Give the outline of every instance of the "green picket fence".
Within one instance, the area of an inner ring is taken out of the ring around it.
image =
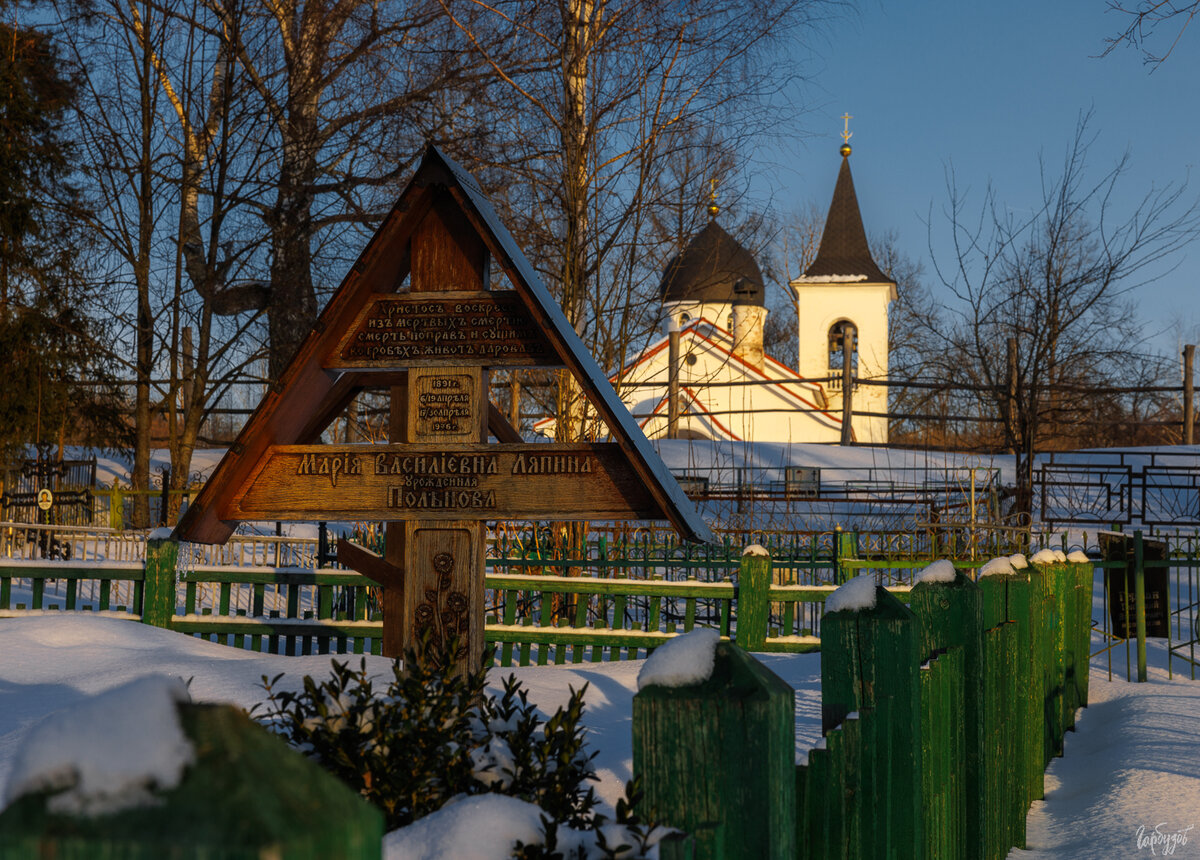
[[[655,646],[697,626],[708,626],[756,651],[799,652],[819,649],[819,624],[823,601],[837,586],[793,584],[796,571],[810,562],[787,560],[782,564],[766,556],[739,556],[735,567],[718,581],[617,576],[561,576],[498,572],[495,565],[486,575],[485,640],[495,647],[495,659],[501,666],[576,663],[644,657]],[[32,562],[0,568],[0,616],[52,609],[113,612],[229,646],[289,655],[381,653],[382,618],[374,583],[353,571],[328,568],[314,570],[290,567],[217,565],[177,568],[178,544],[148,540],[144,562],[68,565],[56,562]],[[66,584],[66,598],[49,599],[47,583]],[[24,600],[13,597],[13,582],[30,584]]]
[[[965,858],[994,860],[1025,844],[1025,817],[1032,801],[1042,796],[1042,776],[1049,759],[1063,752],[1063,733],[1072,727],[1076,708],[1086,706],[1091,567],[1083,564],[1060,564],[974,581],[960,573],[952,582],[916,584],[907,606],[879,586],[874,609],[827,613],[821,665],[823,744],[776,785],[760,786],[761,773],[775,773],[794,753],[794,722],[745,712],[738,730],[769,752],[752,768],[754,785],[743,789],[735,773],[717,798],[705,797],[703,810],[694,809],[692,796],[670,787],[705,783],[711,745],[720,746],[713,716],[733,692],[718,680],[665,693],[652,687],[637,694],[634,704],[634,774],[643,780],[661,822],[680,829],[700,828],[692,842],[667,845],[664,857],[725,858],[785,857],[817,858]],[[796,798],[782,825],[776,814],[744,809],[739,799],[750,791]],[[676,735],[701,738],[689,766],[659,767],[666,739]],[[757,827],[770,836],[766,845],[711,838],[728,831],[735,823],[740,832]],[[735,695],[748,700],[774,696],[771,683],[752,690],[741,680]]]
[[[825,600],[841,581],[870,570],[902,602],[908,601],[913,575],[928,559],[865,557],[862,535],[836,532],[771,542],[775,556],[743,556],[727,541],[701,551],[650,542],[635,534],[593,542],[586,559],[546,559],[546,546],[526,545],[502,534],[496,538],[511,558],[488,558],[485,637],[495,647],[500,665],[564,663],[637,658],[670,637],[698,625],[716,628],[752,651],[797,653],[820,648]],[[154,561],[24,561],[0,569],[0,616],[32,610],[100,611],[141,617],[148,564],[156,577],[175,576],[176,604],[169,618],[155,623],[224,644],[287,654],[379,653],[382,622],[374,584],[350,570],[291,566],[279,538],[262,538],[264,546],[250,546],[253,564],[246,565],[239,555],[186,563],[176,571]],[[1168,597],[1173,671],[1181,658],[1196,672],[1197,559],[1174,555],[1158,562],[1095,561],[1095,570],[1173,568],[1173,591]],[[1095,619],[1102,654],[1122,645],[1129,651],[1137,640],[1110,634],[1108,602],[1124,601],[1138,617],[1133,575],[1115,595],[1105,588],[1103,610],[1093,614],[1090,603],[1078,610]],[[956,560],[958,569],[970,572],[980,561]]]

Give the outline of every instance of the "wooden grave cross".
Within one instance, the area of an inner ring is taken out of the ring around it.
[[[512,519],[594,520],[668,519],[687,540],[710,540],[712,535],[673,480],[469,175],[431,146],[416,175],[332,298],[274,390],[265,397],[175,530],[180,539],[211,543],[225,542],[239,521],[385,521],[385,551],[382,557],[341,539],[338,560],[378,583],[383,589],[383,654],[400,657],[426,627],[436,641],[458,637],[468,668],[479,666],[484,648],[485,522]],[[490,402],[488,392],[491,368],[564,367],[577,379],[610,430],[612,442],[528,444]],[[389,390],[389,431],[387,444],[316,444],[322,432],[360,390]],[[490,261],[498,261],[515,290],[490,290]]]

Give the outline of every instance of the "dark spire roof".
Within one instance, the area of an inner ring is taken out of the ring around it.
[[[804,273],[804,279],[818,281],[823,278],[863,276],[865,282],[892,282],[892,278],[880,269],[871,255],[861,217],[849,165],[849,146],[843,146],[842,151],[843,157],[827,219],[816,258]]]
[[[715,303],[738,303],[765,306],[765,289],[760,268],[749,251],[732,238],[714,219],[710,219],[707,225],[693,237],[686,247],[668,263],[660,287],[660,294],[663,302],[693,301]]]

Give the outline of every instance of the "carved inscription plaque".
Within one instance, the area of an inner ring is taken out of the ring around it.
[[[266,519],[299,520],[327,519],[441,520],[646,518],[654,509],[652,497],[614,444],[474,444],[272,446],[260,471],[222,513],[223,518],[245,520]]]
[[[461,437],[465,440],[474,441],[479,437],[478,421],[472,419],[476,417],[472,405],[479,399],[475,375],[463,373],[446,373],[434,375],[420,375],[416,377],[416,426],[418,437],[437,434],[443,437]]]
[[[519,296],[513,291],[462,293],[424,293],[405,295],[374,295],[326,362],[330,368],[377,368],[438,365],[451,366],[554,366],[560,364],[551,346],[527,312]]]

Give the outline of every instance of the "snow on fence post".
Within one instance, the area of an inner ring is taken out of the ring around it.
[[[716,643],[713,669],[708,679],[678,687],[649,682],[633,699],[633,771],[645,791],[639,807],[659,822],[694,835],[694,859],[749,860],[793,860],[797,853],[795,825],[796,808],[794,690],[745,650],[729,642]],[[652,659],[668,646],[661,646]]]
[[[761,546],[753,543],[744,550],[740,560],[738,586],[736,639],[739,645],[748,651],[764,651],[768,634],[770,607],[768,592],[772,582],[772,560],[768,552]]]
[[[142,594],[142,622],[155,626],[169,628],[176,608],[176,568],[178,553],[178,542],[167,538],[158,538],[153,533],[147,541]]]
[[[864,857],[921,860],[923,853],[922,764],[920,716],[920,688],[919,627],[915,614],[875,582],[873,573],[857,577],[829,598],[822,621],[822,722],[825,735],[857,710],[862,717],[861,796],[859,829]],[[834,601],[842,589],[850,589],[864,600]]]
[[[94,815],[56,808],[53,791],[36,790],[15,799],[0,815],[0,855],[7,860],[39,860],[46,857],[147,860],[169,857],[179,860],[231,860],[268,857],[277,860],[379,860],[382,853],[383,815],[351,789],[231,705],[178,704],[179,725],[194,751],[194,761],[185,768],[177,785],[167,789],[137,787],[148,801]],[[127,780],[136,773],[129,762],[119,773]],[[115,795],[100,800],[113,805]]]
[[[943,778],[928,762],[924,770],[927,796],[938,795],[938,802],[947,808],[948,816],[941,821],[927,821],[927,846],[939,837],[952,853],[937,851],[937,856],[976,857],[981,841],[983,811],[979,803],[983,754],[983,723],[981,717],[981,668],[983,656],[982,594],[978,585],[948,562],[939,562],[945,575],[927,576],[935,565],[918,575],[908,604],[919,620],[921,656],[930,661],[928,669],[922,673],[924,752],[929,755],[931,745],[962,745],[961,778],[955,780],[956,794],[944,797]],[[949,712],[940,708],[948,691],[958,699]],[[935,659],[941,652],[961,648],[961,655],[954,659]],[[935,756],[945,755],[946,749],[931,750]],[[952,678],[956,666],[962,677]]]

